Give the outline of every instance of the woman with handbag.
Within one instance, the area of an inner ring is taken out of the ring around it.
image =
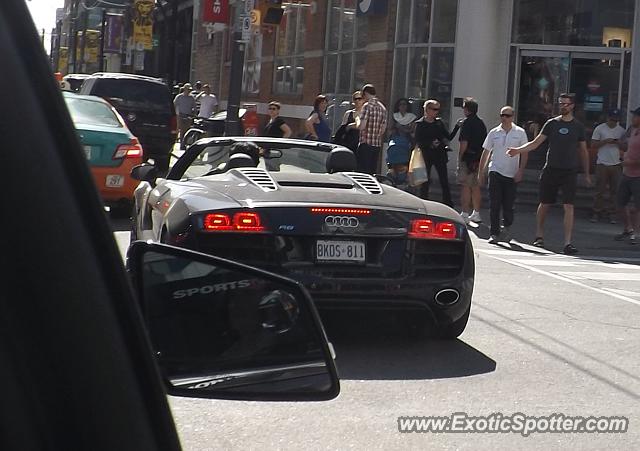
[[[343,116],[342,122],[335,134],[333,138],[333,143],[345,146],[355,153],[359,142],[359,135],[360,115],[365,102],[364,96],[361,91],[355,91],[352,96],[353,109],[347,110]]]
[[[458,122],[450,134],[445,124],[438,116],[440,109],[440,104],[437,100],[429,99],[424,104],[424,116],[415,122],[415,139],[416,145],[421,151],[427,171],[428,181],[420,186],[420,197],[424,199],[429,199],[429,188],[431,181],[431,168],[435,166],[442,190],[442,202],[448,206],[453,207],[448,178],[448,170],[447,166],[448,158],[448,144],[456,134],[461,126]]]

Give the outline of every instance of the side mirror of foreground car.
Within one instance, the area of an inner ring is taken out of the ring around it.
[[[158,169],[153,165],[147,163],[143,163],[132,168],[130,173],[131,177],[135,180],[151,182],[155,180],[159,175]]]
[[[308,293],[298,282],[254,268],[212,256],[161,244],[137,241],[129,248],[128,267],[141,302],[141,308],[152,346],[170,394],[178,396],[247,400],[279,401],[332,399],[339,394],[339,382],[331,350],[317,312]]]

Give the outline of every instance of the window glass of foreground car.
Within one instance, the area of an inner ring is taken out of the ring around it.
[[[142,302],[142,311],[147,324],[155,354],[169,386],[169,393],[175,395],[238,399],[301,400],[321,400],[335,397],[339,389],[331,352],[326,344],[322,327],[318,320],[310,297],[298,283],[252,268],[181,249],[136,241],[129,251],[129,265],[135,275],[134,280]]]
[[[0,80],[7,88],[0,99],[5,114],[0,122],[0,132],[3,138],[2,166],[7,169],[2,181],[9,187],[19,187],[3,198],[4,215],[0,227],[2,242],[2,259],[0,309],[0,383],[4,390],[0,409],[0,450],[52,450],[57,449],[130,450],[181,449],[167,400],[167,394],[133,290],[72,122],[24,0],[1,0],[0,5],[0,58],[8,69],[0,73]]]

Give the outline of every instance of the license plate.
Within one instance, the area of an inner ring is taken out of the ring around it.
[[[91,146],[83,146],[85,154],[87,160],[90,160],[92,155],[92,150]]]
[[[316,258],[318,262],[347,262],[360,263],[366,261],[366,250],[365,243],[360,241],[340,241],[318,240],[316,244]]]
[[[120,175],[107,175],[105,185],[108,187],[116,188],[117,187],[122,187],[124,184],[124,176]]]

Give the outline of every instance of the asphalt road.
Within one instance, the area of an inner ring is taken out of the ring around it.
[[[566,449],[640,449],[640,249],[614,250],[581,257],[569,257],[535,249],[525,244],[494,246],[475,238],[477,273],[470,324],[457,341],[416,341],[407,337],[402,327],[391,324],[388,318],[355,316],[328,319],[328,334],[336,349],[342,392],[336,400],[317,403],[254,403],[170,398],[171,405],[183,445],[186,450],[305,449]],[[559,433],[535,433],[527,437],[517,433],[398,433],[399,416],[447,416],[460,411],[475,416],[496,413],[541,416],[557,413],[574,416],[624,416],[630,418],[628,432],[616,434]],[[121,250],[129,242],[124,221],[115,221],[114,226]],[[477,227],[473,233],[482,236],[487,232]]]

